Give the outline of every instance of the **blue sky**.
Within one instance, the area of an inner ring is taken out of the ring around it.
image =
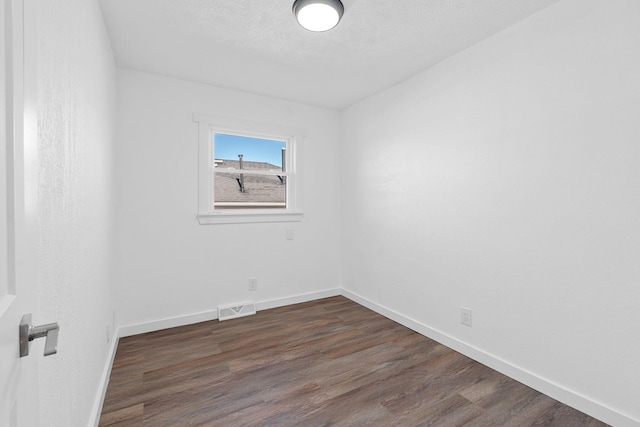
[[[266,162],[279,167],[282,167],[282,158],[281,149],[287,146],[285,142],[281,141],[248,137],[216,133],[214,137],[214,159],[238,160],[238,154],[243,154],[243,160],[247,161]]]

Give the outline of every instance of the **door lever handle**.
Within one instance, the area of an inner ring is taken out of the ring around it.
[[[25,314],[22,319],[20,325],[20,358],[29,355],[30,342],[38,338],[46,337],[44,356],[49,356],[57,353],[57,345],[59,329],[58,323],[53,323],[37,326],[33,326],[31,323],[32,314]]]

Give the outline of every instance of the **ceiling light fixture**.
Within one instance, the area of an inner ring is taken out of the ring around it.
[[[344,10],[343,3],[339,0],[295,0],[293,4],[293,13],[300,25],[304,28],[311,31],[318,32],[326,31],[335,27],[342,17]]]

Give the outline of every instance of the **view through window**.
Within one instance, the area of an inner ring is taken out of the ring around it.
[[[269,139],[225,133],[214,133],[213,149],[214,165],[212,169],[214,210],[229,209],[287,209],[287,142],[282,140]]]

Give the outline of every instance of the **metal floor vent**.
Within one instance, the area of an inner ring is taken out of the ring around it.
[[[254,302],[243,302],[240,303],[218,306],[218,320],[221,321],[236,318],[252,315],[256,314],[256,310]]]

